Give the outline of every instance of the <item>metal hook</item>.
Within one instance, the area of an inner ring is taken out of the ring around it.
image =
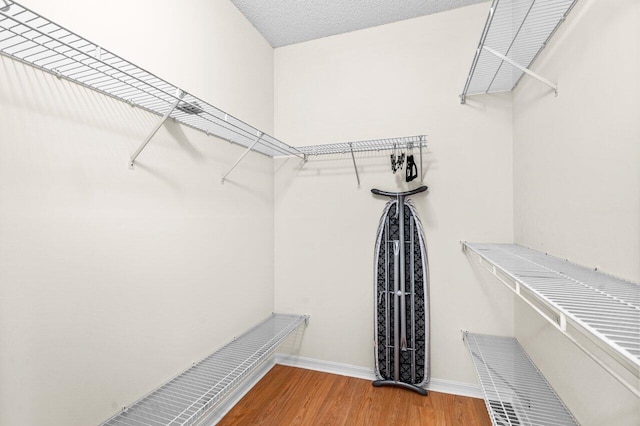
[[[8,0],[2,0],[2,1],[5,5],[5,6],[0,8],[0,11],[5,12],[7,12],[10,8],[11,5],[10,4]]]

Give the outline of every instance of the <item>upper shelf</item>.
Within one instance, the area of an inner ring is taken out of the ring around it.
[[[640,285],[571,263],[565,260],[513,244],[482,244],[464,242],[464,248],[470,250],[492,266],[488,269],[505,284],[597,362],[605,368],[600,359],[576,339],[579,333],[588,338],[610,357],[628,370],[636,379],[640,377]],[[607,370],[636,394],[640,397],[640,390],[635,386],[628,386],[628,381],[613,371]],[[528,294],[535,296],[532,301]]]
[[[130,163],[132,168],[135,159],[167,118],[172,118],[183,124],[248,148],[245,153],[223,177],[223,181],[243,157],[251,150],[273,157],[280,156],[295,156],[306,160],[308,155],[388,150],[393,149],[421,148],[426,146],[426,136],[416,136],[321,145],[298,148],[288,145],[197,97],[183,91],[178,87],[164,80],[67,29],[15,2],[7,0],[0,0],[0,54],[4,55],[65,79],[164,117],[132,157]]]
[[[413,136],[361,141],[328,144],[300,147],[297,149],[305,155],[314,155],[341,154],[353,152],[381,151],[385,150],[419,148],[426,147],[427,137],[424,135]]]
[[[509,91],[513,90],[525,72],[557,90],[554,84],[532,72],[528,69],[548,42],[578,0],[493,0],[488,17],[461,96],[461,103],[465,102],[468,95]]]
[[[251,146],[260,138],[253,150],[269,156],[302,155],[297,149],[286,144],[193,95],[183,92],[176,86],[89,41],[13,1],[3,1],[9,7],[0,7],[0,53],[55,75],[157,114],[162,115],[171,109],[175,102],[180,102],[169,116],[181,123],[246,147]]]

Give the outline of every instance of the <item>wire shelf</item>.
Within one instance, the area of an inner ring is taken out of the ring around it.
[[[464,332],[464,340],[470,353],[484,395],[487,408],[494,426],[519,425],[578,425],[578,423],[515,338],[482,335]]]
[[[354,152],[382,151],[386,150],[401,149],[418,148],[427,146],[427,137],[424,135],[413,136],[361,141],[327,144],[320,145],[299,147],[298,150],[305,155],[315,155],[344,154]]]
[[[461,96],[462,103],[468,95],[514,90],[524,72],[489,51],[486,47],[494,50],[525,68],[529,68],[578,0],[493,0],[488,17]]]
[[[634,367],[634,373],[638,375],[640,368],[640,285],[630,282],[568,262],[568,261],[513,244],[487,244],[465,243],[465,247],[473,251],[533,293],[542,301],[560,315],[561,323],[563,316],[574,322],[625,359]]]
[[[308,320],[308,316],[297,315],[274,314],[173,379],[136,402],[125,410],[103,423],[104,426],[131,426],[192,425],[218,403],[240,382],[272,355],[280,344],[301,325]]]
[[[248,148],[261,136],[253,150],[269,156],[302,155],[297,149],[286,144],[193,95],[183,92],[176,86],[164,80],[13,1],[7,1],[8,7],[0,8],[0,53],[4,55],[37,68],[159,115],[165,114],[178,99],[182,99],[170,117],[183,124]]]

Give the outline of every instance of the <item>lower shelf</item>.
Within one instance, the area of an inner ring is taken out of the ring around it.
[[[280,344],[301,325],[308,320],[309,316],[299,315],[274,314],[176,377],[136,402],[120,413],[102,424],[110,426],[131,426],[192,425],[215,406],[237,385],[272,355]]]
[[[569,411],[515,338],[491,336],[464,332],[464,340],[470,352],[493,425],[578,425],[578,423]]]

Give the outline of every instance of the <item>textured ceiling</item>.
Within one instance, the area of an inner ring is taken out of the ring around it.
[[[481,2],[488,0],[231,0],[236,6],[273,47],[279,47],[333,35],[417,17]]]

